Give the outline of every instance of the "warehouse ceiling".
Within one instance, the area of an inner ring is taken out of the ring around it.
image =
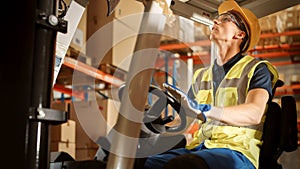
[[[173,2],[171,6],[171,8],[175,14],[190,18],[196,13],[203,16],[204,15],[209,17],[212,18],[216,15],[217,15],[217,10],[218,6],[225,0],[173,0]],[[258,18],[260,18],[287,8],[300,4],[300,0],[236,0],[237,3],[242,7],[248,8],[249,9],[255,13]]]

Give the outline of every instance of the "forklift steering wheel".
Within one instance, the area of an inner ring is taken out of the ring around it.
[[[150,84],[149,89],[149,94],[153,94],[154,95],[158,98],[155,102],[150,105],[146,105],[145,109],[144,120],[143,119],[144,124],[147,128],[148,129],[154,133],[158,134],[161,133],[173,133],[184,132],[182,131],[186,128],[187,122],[186,115],[183,108],[182,110],[180,107],[180,103],[171,95],[164,91],[158,87]],[[180,125],[176,126],[167,126],[168,123],[172,122],[175,118],[172,114],[166,117],[162,117],[162,113],[164,113],[164,110],[168,108],[168,104],[169,105],[175,110],[178,115],[180,119]],[[122,85],[119,89],[118,94],[119,99],[121,100],[123,91],[126,85]]]

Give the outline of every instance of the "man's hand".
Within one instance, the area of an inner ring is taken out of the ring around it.
[[[185,93],[178,88],[170,84],[164,83],[163,82],[163,86],[167,91],[167,92],[173,96],[179,103],[181,102],[181,98],[184,96],[186,96],[186,93]]]
[[[181,99],[181,106],[185,111],[186,115],[191,117],[194,118],[201,120],[203,122],[207,121],[206,120],[206,117],[204,113],[202,113],[202,111],[198,109],[196,109],[191,105],[193,104],[189,98],[185,96],[184,95]]]
[[[181,106],[185,111],[186,115],[192,117],[192,118],[196,118],[204,122],[206,121],[206,117],[204,113],[205,111],[209,111],[211,107],[210,105],[204,104],[199,104],[194,100],[189,98],[184,92],[172,85],[164,83],[163,86],[168,92],[176,98],[179,103],[180,101]]]

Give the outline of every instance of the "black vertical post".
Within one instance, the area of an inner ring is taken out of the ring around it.
[[[55,55],[55,49],[57,30],[64,28],[61,30],[66,30],[66,24],[62,24],[61,20],[56,16],[57,0],[36,0],[35,23],[35,30],[34,53],[32,63],[32,79],[31,86],[32,88],[28,116],[28,120],[26,128],[26,160],[28,169],[46,169],[50,168],[50,140],[49,125],[54,124],[58,124],[66,121],[67,114],[49,109],[50,108],[53,79]]]
[[[26,1],[7,1],[2,5],[9,9],[9,12],[5,12],[2,16],[4,16],[2,21],[5,25],[1,38],[4,43],[1,49],[3,58],[0,61],[0,74],[1,80],[0,87],[2,96],[0,101],[1,109],[2,130],[3,138],[1,143],[6,150],[2,157],[3,166],[10,168],[27,169],[49,169],[49,124],[60,124],[67,121],[67,113],[62,111],[52,110],[50,109],[53,72],[56,35],[57,31],[66,32],[68,23],[56,17],[56,0],[28,0]]]
[[[49,147],[50,149],[49,140],[49,122],[37,120],[36,116],[42,116],[41,112],[36,112],[37,108],[50,108],[51,99],[52,82],[53,70],[53,65],[55,57],[54,49],[56,37],[56,31],[45,25],[47,24],[38,24],[39,21],[47,23],[48,18],[49,20],[49,15],[56,15],[56,4],[57,4],[55,0],[36,0],[36,18],[34,50],[33,64],[32,75],[32,86],[30,108],[29,116],[33,116],[32,118],[28,118],[27,131],[26,135],[27,143],[27,151],[26,153],[28,169],[48,169],[50,164],[49,163]]]

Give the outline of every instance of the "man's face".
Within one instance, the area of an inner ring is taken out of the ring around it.
[[[212,28],[210,36],[210,40],[215,41],[230,41],[235,38],[234,37],[238,31],[240,31],[238,27],[237,28],[236,20],[229,14],[225,13],[218,16],[218,17],[214,19],[214,24]]]

